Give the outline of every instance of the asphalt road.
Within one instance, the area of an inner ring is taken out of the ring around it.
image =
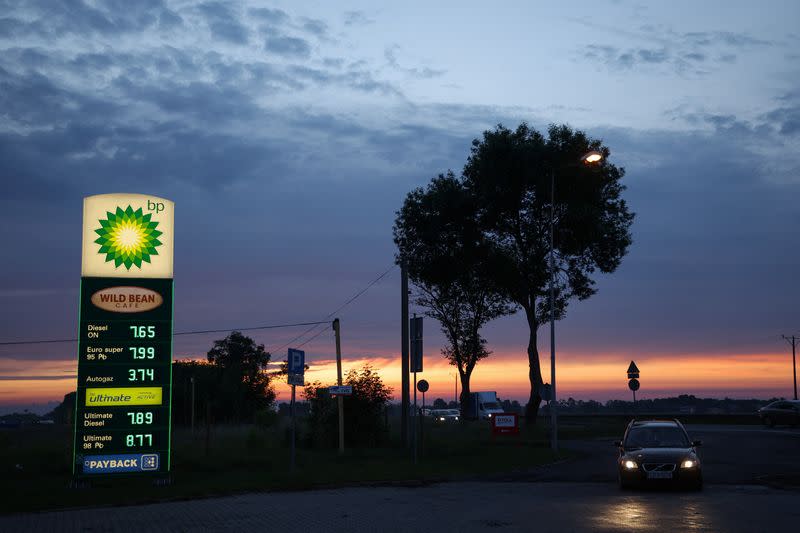
[[[590,531],[605,532],[756,532],[796,531],[800,520],[797,492],[750,486],[718,485],[700,493],[663,492],[621,493],[608,483],[570,483],[471,482],[467,483],[446,483],[418,488],[370,487],[288,493],[266,493],[131,507],[77,510],[61,512],[23,515],[0,518],[0,531],[74,531],[191,532],[195,531],[352,532],[460,532],[483,531],[558,533]]]
[[[752,426],[687,426],[692,438],[703,440],[702,455],[706,485],[704,492],[660,491],[618,491],[614,466],[615,450],[610,439],[564,442],[563,446],[584,452],[581,458],[513,476],[503,482],[458,482],[411,488],[397,487],[367,487],[299,492],[265,493],[128,507],[73,510],[0,517],[0,531],[269,531],[382,532],[405,531],[526,531],[547,532],[596,531],[671,532],[767,532],[800,530],[800,491],[773,488],[767,485],[778,478],[800,479],[800,429],[764,429]]]
[[[704,480],[708,484],[772,484],[778,486],[794,485],[800,488],[800,429],[783,427],[770,429],[754,426],[689,425],[685,426],[692,440],[702,440],[704,445],[698,449],[703,469]],[[562,447],[580,452],[584,457],[564,463],[542,468],[523,478],[526,480],[551,481],[576,481],[611,482],[616,480],[616,449],[613,445],[613,438],[578,441],[563,441]]]

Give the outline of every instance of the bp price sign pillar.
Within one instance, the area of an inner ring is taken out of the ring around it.
[[[83,478],[101,475],[167,474],[170,470],[173,304],[173,245],[174,203],[166,199],[137,194],[105,194],[85,198],[83,209],[83,239],[79,321],[78,376],[75,421],[73,475]]]

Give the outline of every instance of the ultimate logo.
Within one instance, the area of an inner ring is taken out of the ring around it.
[[[157,239],[163,233],[155,229],[159,223],[151,220],[151,213],[144,215],[142,208],[135,210],[129,205],[124,211],[118,206],[115,213],[107,212],[107,218],[99,220],[101,227],[94,230],[100,237],[93,242],[100,245],[98,254],[106,254],[106,262],[114,261],[116,268],[123,264],[128,271],[134,265],[141,269],[142,262],[151,263],[150,255],[158,255],[157,247],[163,244]]]

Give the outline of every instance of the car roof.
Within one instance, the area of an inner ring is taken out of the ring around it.
[[[680,426],[680,424],[677,420],[655,419],[649,420],[634,420],[631,422],[631,426]]]

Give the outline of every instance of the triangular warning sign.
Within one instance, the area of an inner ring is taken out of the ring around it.
[[[630,374],[639,374],[639,370],[634,361],[631,361],[630,365],[628,368],[627,373]]]

